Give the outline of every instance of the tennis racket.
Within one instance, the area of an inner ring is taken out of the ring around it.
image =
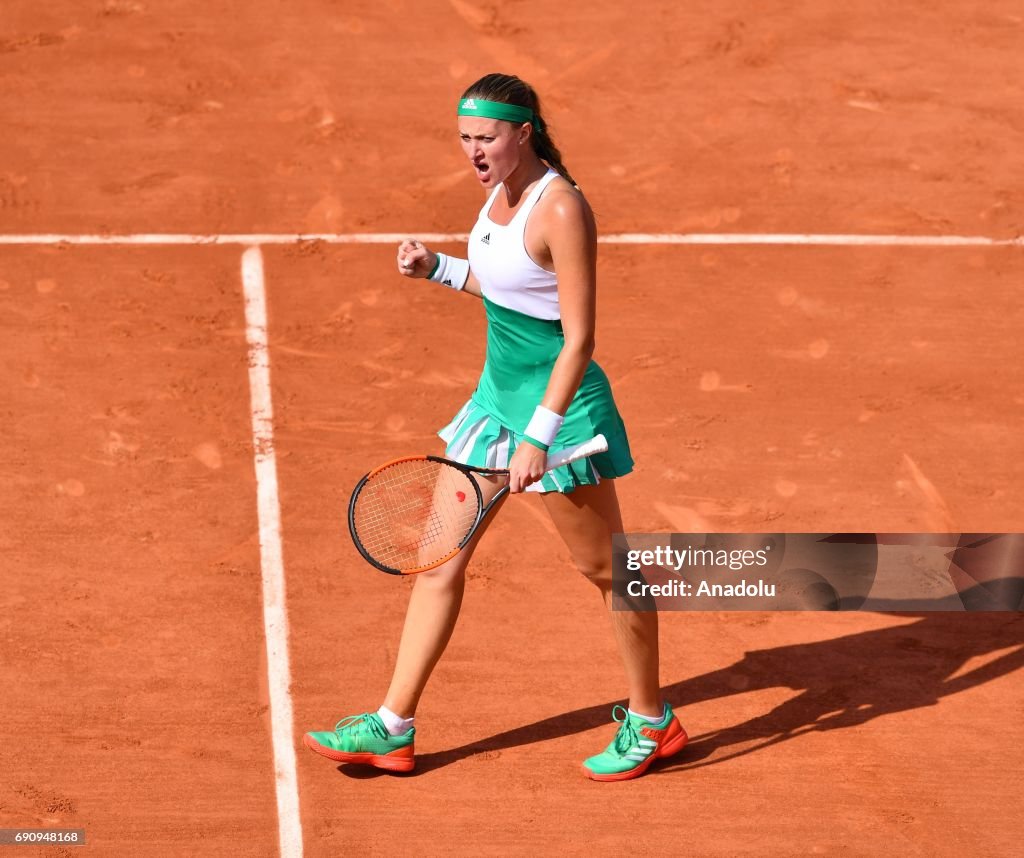
[[[380,466],[363,477],[354,489],[349,505],[348,518],[350,534],[361,555],[374,567],[389,574],[413,574],[437,568],[464,548],[487,515],[510,490],[507,482],[485,506],[479,485],[472,475],[509,476],[508,469],[475,468],[437,456],[424,455],[398,459]],[[547,471],[609,449],[605,437],[599,434],[587,442],[552,454],[547,459]]]

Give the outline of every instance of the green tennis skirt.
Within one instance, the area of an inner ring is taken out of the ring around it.
[[[452,460],[476,467],[495,468],[507,468],[512,455],[523,439],[522,434],[515,432],[498,420],[471,398],[449,424],[437,433],[447,445],[445,455]],[[570,493],[578,486],[599,484],[601,478],[613,478],[631,472],[633,464],[625,434],[610,439],[608,451],[554,469],[546,473],[541,480],[527,487],[526,491]],[[551,455],[572,444],[560,446],[557,439],[548,451]]]
[[[475,467],[506,468],[514,451],[523,440],[523,434],[537,404],[542,400],[556,359],[564,342],[560,320],[539,320],[484,299],[488,323],[487,357],[477,389],[448,425],[437,434],[447,443],[446,457]],[[585,442],[600,433],[608,439],[609,451],[552,470],[526,490],[542,492],[571,492],[579,485],[591,485],[629,473],[634,465],[625,428],[614,401],[607,377],[599,365],[591,361],[548,455]]]

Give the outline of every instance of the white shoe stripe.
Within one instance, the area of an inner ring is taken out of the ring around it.
[[[646,746],[654,747],[658,744],[653,741],[642,739],[639,740],[639,745]]]
[[[640,762],[645,761],[649,755],[639,755],[630,753],[624,756],[628,759],[634,760]]]

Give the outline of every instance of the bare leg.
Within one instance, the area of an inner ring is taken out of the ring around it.
[[[579,487],[570,494],[546,493],[542,496],[549,514],[570,551],[579,570],[598,587],[609,611],[615,637],[626,672],[629,694],[629,706],[633,711],[648,715],[659,715],[662,710],[659,676],[658,615],[654,612],[612,611],[612,533],[622,532],[622,521],[613,480],[605,480],[597,486]]]
[[[465,571],[477,544],[498,510],[493,510],[464,549],[442,566],[418,574],[408,605],[392,680],[384,701],[386,707],[401,717],[412,717],[431,674],[449,642],[459,615],[464,591]],[[502,486],[504,482],[477,476],[485,506]]]

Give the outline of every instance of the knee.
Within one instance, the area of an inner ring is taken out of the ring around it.
[[[612,565],[610,559],[586,558],[588,559],[575,558],[574,561],[578,571],[589,581],[603,590],[612,587]]]

